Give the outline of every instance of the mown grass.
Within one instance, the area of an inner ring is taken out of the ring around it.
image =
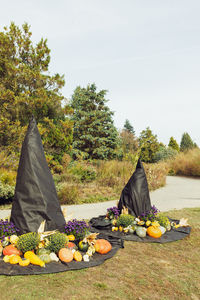
[[[174,218],[180,219],[182,217],[188,218],[192,228],[191,234],[183,240],[165,244],[157,244],[130,242],[125,242],[125,248],[119,250],[113,258],[108,260],[102,265],[97,267],[76,271],[45,275],[29,276],[20,276],[12,277],[0,276],[0,282],[1,290],[0,299],[14,300],[21,300],[54,299],[59,300],[72,299],[76,300],[85,299],[104,299],[157,300],[173,300],[200,299],[200,233],[200,208],[193,208],[167,212],[166,214]]]

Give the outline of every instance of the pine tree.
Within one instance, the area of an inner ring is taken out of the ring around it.
[[[124,128],[122,129],[126,130],[134,135],[135,135],[135,132],[133,127],[127,118],[125,121]]]
[[[156,153],[159,149],[159,143],[156,135],[154,135],[149,127],[147,127],[145,131],[144,129],[140,134],[139,139],[139,143],[141,150],[141,160],[145,162],[149,162],[149,163],[154,161],[154,157]]]
[[[186,132],[184,133],[183,134],[181,140],[180,146],[180,150],[183,151],[188,151],[190,149],[194,148],[194,143],[191,138],[189,134]]]
[[[98,92],[95,84],[91,84],[85,88],[81,88],[80,86],[76,88],[72,97],[71,105],[74,110],[72,119],[74,122],[73,147],[75,156],[79,153],[83,154],[85,158],[100,159],[110,159],[115,157],[115,150],[117,146],[118,140],[118,134],[116,129],[114,126],[112,116],[113,118],[113,113],[106,104],[107,100],[105,99],[106,91],[102,90]]]
[[[176,140],[172,137],[171,137],[169,142],[168,147],[170,147],[175,150],[179,152],[180,150],[179,146]]]

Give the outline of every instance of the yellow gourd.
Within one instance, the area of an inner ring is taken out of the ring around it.
[[[31,251],[27,251],[26,253],[25,251],[24,258],[29,259],[31,264],[35,265],[39,265],[40,267],[44,267],[45,265],[45,264],[36,254]]]
[[[74,241],[75,240],[75,236],[73,235],[67,235],[67,236],[69,240],[70,241]]]
[[[10,257],[9,262],[11,264],[18,264],[20,262],[21,258],[19,255],[14,255]]]
[[[79,251],[75,251],[73,255],[74,260],[78,261],[78,262],[82,261],[82,255]]]
[[[30,264],[30,260],[28,259],[22,259],[19,261],[19,265],[25,267],[23,266],[28,266]]]

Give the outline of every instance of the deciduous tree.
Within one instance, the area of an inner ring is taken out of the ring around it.
[[[66,104],[62,106],[64,99],[61,93],[61,88],[65,85],[64,77],[57,74],[50,76],[48,71],[50,60],[50,50],[47,45],[47,40],[42,38],[35,46],[31,40],[31,33],[29,24],[23,24],[21,29],[12,22],[8,29],[6,26],[3,31],[0,31],[0,142],[1,146],[5,147],[10,151],[19,151],[26,127],[33,114],[39,124],[46,151],[54,155],[56,159],[61,159],[63,153],[69,150],[70,145],[72,141],[72,123],[65,115],[69,110]]]

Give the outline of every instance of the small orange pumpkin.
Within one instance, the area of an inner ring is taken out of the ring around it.
[[[162,230],[161,232],[160,228],[153,226],[149,226],[147,229],[147,234],[152,237],[155,238],[160,238],[162,235]]]
[[[13,244],[11,244],[7,246],[3,249],[3,255],[12,255],[12,254],[16,255],[20,255],[22,254],[21,251],[16,248]]]
[[[72,242],[68,242],[67,247],[67,248],[71,250],[75,249],[76,250],[77,248],[76,244]]]
[[[73,254],[71,250],[66,248],[61,248],[59,251],[58,255],[60,260],[67,263],[72,261],[73,259]]]
[[[100,239],[96,240],[96,242],[94,246],[95,246],[95,251],[101,254],[105,254],[109,252],[112,248],[112,246],[109,241],[108,241],[104,239]]]

